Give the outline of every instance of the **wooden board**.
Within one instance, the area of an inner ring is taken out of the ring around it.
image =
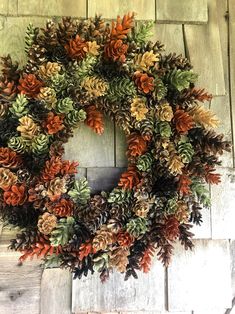
[[[115,272],[111,276],[109,281],[104,284],[101,283],[99,277],[95,275],[89,277],[81,280],[77,280],[73,281],[72,310],[75,314],[83,311],[87,312],[92,311],[96,312],[125,311],[142,311],[144,310],[157,312],[163,311],[164,307],[164,270],[159,261],[154,261],[152,269],[148,274],[138,273],[139,280],[136,280],[131,278],[127,281],[124,282],[123,275]]]
[[[49,0],[51,1],[43,0],[32,1],[24,0],[18,0],[18,15],[22,15],[45,16],[67,16],[86,17],[86,0],[73,1],[69,0]]]
[[[158,23],[154,25],[153,34],[152,40],[155,41],[159,40],[161,43],[165,45],[165,51],[167,54],[170,53],[175,52],[176,54],[180,54],[184,55],[185,53],[182,25],[170,24],[160,24]]]
[[[1,0],[0,3],[0,15],[4,15],[8,13],[8,0]]]
[[[57,314],[61,313],[66,314],[71,314],[71,307],[72,285],[72,276],[69,270],[55,269],[45,269],[42,274],[41,287],[40,314]]]
[[[102,135],[98,135],[86,125],[80,124],[78,128],[74,131],[74,135],[65,146],[65,159],[75,160],[79,162],[80,167],[114,167],[114,124],[109,119],[105,119],[105,130]]]
[[[230,73],[231,93],[231,101],[232,101],[231,105],[231,109],[233,130],[233,141],[235,138],[235,3],[233,0],[229,0],[229,33],[230,31],[229,38],[229,43],[230,51],[229,49],[230,61]],[[233,145],[233,166],[235,166],[235,145]]]
[[[88,168],[87,171],[87,177],[89,185],[91,188],[93,193],[101,192],[102,190],[106,191],[110,191],[117,186],[119,179],[121,175],[124,170],[124,168],[109,168],[105,167],[107,168]]]
[[[170,311],[181,311],[192,310],[200,312],[201,311],[216,313],[216,309],[227,308],[231,307],[231,284],[230,265],[229,246],[228,241],[202,240],[195,240],[195,248],[193,252],[184,250],[180,244],[176,245],[175,255],[171,265],[168,270],[168,286],[169,290],[168,294]]]
[[[221,184],[217,186],[216,184],[211,187],[212,208],[211,207],[212,217],[212,238],[219,239],[235,239],[235,227],[234,229],[235,215],[234,205],[235,203],[235,169],[227,168],[220,168],[217,172],[221,173]]]
[[[189,23],[198,24],[207,23],[208,19],[207,6],[207,0],[173,0],[175,1],[169,0],[156,0],[156,20],[165,23],[185,23],[183,24]]]
[[[120,128],[116,126],[115,133],[115,166],[118,167],[126,167],[128,163],[126,154],[127,146],[127,140],[125,134]]]
[[[200,74],[197,86],[206,88],[208,91],[214,95],[225,95],[225,85],[223,65],[221,44],[220,37],[218,22],[217,10],[216,1],[212,0],[208,0],[209,2],[209,20],[207,25],[185,25],[185,37],[186,45],[190,59],[194,67],[195,72]]]
[[[123,0],[114,0],[116,1],[110,0],[88,0],[88,17],[94,16],[96,14],[102,14],[103,17],[110,19],[115,19],[119,15],[123,16],[125,14],[129,12],[136,12],[136,19],[143,20],[155,20],[155,0],[127,0],[129,1]]]

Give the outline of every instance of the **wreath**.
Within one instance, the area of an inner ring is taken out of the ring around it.
[[[179,240],[186,249],[193,249],[191,228],[193,224],[201,225],[202,219],[201,208],[211,206],[206,184],[218,184],[221,176],[215,172],[215,167],[220,164],[219,155],[230,150],[230,143],[214,131],[219,122],[215,115],[202,104],[213,97],[203,89],[196,88],[194,84],[197,78],[189,61],[180,55],[174,53],[166,55],[160,42],[153,43],[147,39],[151,36],[152,22],[135,24],[134,15],[130,13],[109,25],[99,16],[85,20],[77,20],[67,17],[58,22],[48,21],[45,27],[40,29],[30,24],[27,29],[25,38],[26,64],[21,70],[17,62],[13,62],[10,56],[2,57],[2,75],[0,81],[0,211],[2,219],[10,225],[20,228],[15,239],[11,240],[10,248],[21,252],[20,262],[35,256],[43,259],[46,267],[68,267],[77,279],[95,271],[99,272],[102,281],[106,280],[113,269],[125,274],[125,280],[130,276],[137,278],[136,270],[149,271],[152,257],[156,254],[165,266],[169,265],[175,240]],[[85,178],[76,179],[78,162],[63,160],[63,146],[73,134],[73,130],[82,122],[99,134],[104,132],[103,114],[110,116],[126,134],[128,166],[121,176],[117,188],[93,195]]]

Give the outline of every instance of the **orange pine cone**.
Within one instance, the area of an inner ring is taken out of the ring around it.
[[[40,89],[43,85],[43,83],[37,79],[37,77],[33,74],[25,74],[24,73],[23,78],[22,77],[19,81],[18,89],[21,93],[33,98],[34,98],[39,94],[40,90]]]
[[[57,115],[53,115],[55,114],[53,112],[49,112],[46,121],[45,120],[44,124],[48,131],[48,134],[54,134],[63,129],[64,127],[63,122],[63,118]]]
[[[42,174],[42,179],[45,181],[49,181],[53,179],[61,170],[63,166],[63,164],[60,157],[52,157],[51,159],[46,161],[45,167]]]
[[[219,184],[221,181],[221,175],[217,173],[213,173],[216,169],[210,166],[206,166],[205,169],[206,173],[205,178],[207,183],[212,184]]]
[[[24,185],[13,185],[9,190],[4,192],[4,202],[9,205],[15,206],[24,204],[27,199],[26,189]]]
[[[72,174],[76,174],[77,172],[77,166],[80,164],[77,162],[71,162],[66,160],[62,162],[61,174],[63,175],[70,174],[70,175]]]
[[[118,244],[122,247],[131,247],[129,246],[133,243],[134,239],[128,232],[121,232],[117,234],[117,240]]]
[[[144,273],[148,273],[150,269],[152,260],[152,258],[154,255],[155,249],[151,246],[149,246],[144,253],[144,254],[140,261],[140,269],[143,270]]]
[[[135,186],[137,186],[140,181],[139,178],[138,174],[135,167],[131,166],[132,167],[128,167],[127,171],[122,174],[119,182],[118,185],[119,186],[125,189],[131,189]]]
[[[94,248],[93,250],[92,243],[90,242],[85,243],[81,244],[81,245],[79,249],[79,260],[81,260],[81,262],[84,258],[85,257],[89,255],[91,253],[95,253]]]
[[[84,58],[85,57],[88,50],[88,45],[79,35],[75,35],[77,36],[73,39],[72,38],[66,46],[65,44],[65,48],[68,54],[71,58],[79,60]]]
[[[1,147],[0,150],[0,165],[6,168],[16,168],[21,165],[22,161],[21,157],[15,152],[9,148],[7,147]]]
[[[122,20],[120,16],[117,17],[117,19],[116,23],[112,21],[111,38],[112,39],[124,39],[128,36],[127,35],[131,29],[134,25],[134,15],[133,11],[131,14],[130,12],[124,16]]]
[[[126,58],[127,48],[128,50],[128,45],[123,43],[122,40],[118,39],[120,40],[112,40],[105,46],[104,51],[106,57],[115,61],[125,62]]]
[[[188,113],[183,110],[179,109],[177,109],[174,115],[173,121],[174,121],[176,129],[179,133],[185,134],[186,133],[194,126],[194,122],[192,118]]]
[[[147,151],[147,143],[142,136],[137,134],[138,133],[133,133],[131,134],[130,134],[127,141],[128,145],[128,149],[127,154],[129,156],[135,157],[139,156],[143,154]]]
[[[184,195],[186,195],[190,194],[190,186],[192,182],[188,176],[183,174],[179,176],[178,187],[178,191]]]
[[[61,217],[65,217],[72,216],[74,207],[74,203],[71,200],[67,199],[62,199],[55,203],[47,203],[46,206],[49,212],[50,212],[57,216]]]
[[[99,111],[97,110],[95,106],[94,107],[93,105],[86,108],[87,117],[85,121],[86,124],[91,128],[98,134],[101,135],[104,131],[103,114]]]

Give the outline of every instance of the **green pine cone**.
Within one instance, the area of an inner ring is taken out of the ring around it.
[[[25,37],[25,51],[27,54],[29,50],[33,44],[36,36],[38,32],[38,28],[35,28],[31,22],[27,27]]]
[[[147,22],[139,24],[141,25],[137,24],[137,27],[134,28],[133,39],[136,42],[140,44],[144,44],[149,41],[147,40],[153,35],[152,31],[154,24],[154,22],[153,21],[149,21]]]
[[[86,112],[82,109],[78,110],[80,111],[74,110],[70,111],[66,116],[64,121],[65,123],[66,124],[71,127],[76,127],[79,123],[84,121],[86,118]]]
[[[31,148],[33,153],[37,155],[39,155],[47,153],[48,149],[49,140],[48,136],[44,135],[45,134],[41,134],[35,137],[34,138],[32,142]]]
[[[178,147],[177,149],[182,161],[182,162],[187,163],[191,162],[192,158],[194,154],[194,150],[192,145],[188,142],[181,141],[178,143]]]
[[[98,256],[93,259],[93,269],[98,272],[101,272],[108,266],[109,262],[109,255],[106,253],[104,253]]]
[[[169,215],[174,214],[177,208],[177,200],[176,198],[172,198],[168,200],[165,209],[164,207],[164,211],[167,212],[165,213]]]
[[[161,79],[157,77],[155,77],[154,83],[155,89],[154,87],[153,95],[154,99],[158,100],[159,101],[165,97],[167,93],[167,88]]]
[[[198,75],[196,74],[192,71],[184,71],[175,68],[174,70],[169,73],[168,74],[166,77],[167,82],[179,91],[182,91],[184,89],[189,88],[190,83],[194,83],[197,79]]]
[[[131,192],[130,191],[116,188],[110,192],[108,199],[108,202],[111,203],[121,204],[125,203],[129,201],[131,196]]]
[[[59,100],[56,105],[55,111],[58,113],[64,113],[66,114],[73,110],[73,100],[71,98],[67,97],[66,98]]]
[[[112,102],[114,102],[119,101],[126,98],[127,97],[134,97],[136,94],[136,89],[135,85],[133,81],[126,77],[116,77],[118,78],[114,78],[110,83],[109,88],[107,94],[107,99]]]
[[[53,246],[57,246],[62,245],[62,246],[68,243],[74,232],[74,225],[75,221],[73,217],[69,217],[65,218],[61,218],[58,222],[57,225],[53,231],[51,232],[50,241]]]
[[[27,109],[28,101],[24,94],[18,94],[16,99],[12,104],[12,105],[9,109],[11,113],[15,116],[19,118],[28,114],[28,107]]]
[[[151,168],[154,160],[153,156],[149,153],[147,153],[143,155],[139,157],[138,156],[136,167],[137,165],[138,170],[145,172],[147,172],[151,171]]]
[[[143,137],[147,137],[151,138],[153,134],[154,130],[154,119],[152,115],[150,114],[145,117],[147,118],[140,121],[136,121],[134,125],[135,128],[140,131],[140,132]]]
[[[56,93],[59,93],[63,91],[67,88],[68,84],[68,82],[65,73],[61,74],[57,74],[52,76],[50,82],[50,87],[56,91]]]
[[[80,179],[75,181],[73,189],[68,192],[69,196],[76,202],[81,204],[84,205],[87,203],[90,198],[90,188],[86,179],[87,178],[82,178]]]
[[[170,123],[166,121],[162,121],[162,122],[157,123],[157,133],[158,133],[163,137],[169,138],[171,136],[172,132],[171,128]]]
[[[202,204],[203,205],[208,208],[210,205],[211,204],[209,192],[206,188],[204,184],[199,181],[199,179],[195,179],[191,180],[193,181],[191,185],[190,184],[190,188],[192,192],[192,194],[194,194],[197,199],[198,203]]]
[[[28,149],[28,143],[23,137],[19,136],[17,137],[13,137],[9,139],[8,143],[8,147],[15,151],[15,152],[19,153],[23,153],[27,151]]]
[[[147,227],[147,222],[145,218],[138,217],[138,218],[131,219],[127,224],[126,226],[127,228],[127,232],[130,232],[128,233],[136,238],[137,238],[142,235],[145,234],[148,228]]]
[[[74,76],[76,79],[77,80],[81,80],[87,76],[89,76],[92,74],[94,67],[94,66],[97,62],[97,57],[96,57],[89,55],[87,57],[83,59],[80,63],[77,63],[73,65],[73,70],[75,71]]]

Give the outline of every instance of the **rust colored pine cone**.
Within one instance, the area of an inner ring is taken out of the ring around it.
[[[33,74],[24,74],[23,79],[22,77],[19,81],[18,89],[21,93],[33,98],[35,98],[38,94],[40,91],[41,86],[42,88],[43,83],[37,79],[37,77]]]
[[[0,168],[0,188],[4,189],[2,190],[7,190],[9,187],[15,184],[17,180],[17,176],[8,169],[4,168]]]
[[[121,232],[117,234],[117,240],[118,244],[122,247],[131,247],[129,246],[133,243],[134,239],[128,232]]]
[[[135,74],[135,83],[140,91],[142,91],[146,94],[154,90],[154,79],[153,77],[149,77],[148,74],[144,73],[142,73],[139,71],[138,70]]]
[[[125,62],[126,58],[127,48],[128,50],[128,45],[123,43],[124,42],[120,39],[116,40],[113,40],[105,46],[104,51],[106,57],[115,61]]]
[[[50,234],[52,230],[56,227],[57,221],[57,220],[56,216],[53,215],[47,212],[46,212],[39,218],[38,223],[37,225],[40,232],[46,235]]]
[[[171,241],[172,241],[176,240],[179,235],[179,222],[174,216],[170,216],[166,219],[164,227],[164,234],[167,239]]]
[[[95,236],[93,240],[93,248],[95,251],[104,250],[108,247],[107,246],[113,243],[113,236],[112,232],[109,231],[105,225],[103,226],[102,226],[100,230],[97,231]]]
[[[86,42],[82,39],[81,39],[79,35],[76,35],[75,39],[71,39],[68,44],[65,45],[65,48],[69,56],[74,59],[80,60],[84,58],[85,57],[88,50],[88,47]]]
[[[8,81],[7,78],[1,78],[0,81],[0,94],[1,98],[2,98],[8,101],[12,101],[16,96],[17,89],[14,82],[12,81]]]
[[[21,157],[15,152],[9,148],[7,147],[1,147],[0,150],[0,165],[6,168],[17,168],[22,162]]]
[[[174,115],[173,121],[174,121],[176,129],[179,133],[185,134],[186,133],[192,128],[193,128],[194,124],[193,118],[186,112],[184,110],[178,109],[177,109]]]
[[[145,140],[144,140],[142,136],[141,136],[136,133],[133,133],[128,136],[128,142],[127,140],[128,146],[128,155],[135,157],[139,156],[145,153],[147,149],[147,144]]]
[[[48,190],[47,188],[47,194],[51,201],[55,201],[57,199],[61,196],[61,194],[65,193],[67,190],[66,186],[66,182],[64,178],[61,178],[57,177],[53,179],[49,182]]]
[[[26,190],[24,185],[13,185],[9,190],[4,192],[4,202],[9,205],[15,206],[24,204],[27,198]]]
[[[119,182],[118,185],[119,186],[125,189],[133,189],[133,187],[137,186],[139,182],[139,178],[138,174],[136,170],[136,167],[132,166],[130,167],[128,167],[127,171],[122,174]]]
[[[104,130],[103,114],[99,111],[97,110],[95,106],[90,106],[86,108],[87,117],[85,121],[86,124],[90,127],[98,134],[102,134]]]
[[[50,112],[47,117],[46,121],[45,122],[46,127],[48,131],[48,134],[54,134],[63,129],[64,128],[63,121],[62,117],[58,116],[59,115],[54,115],[54,113],[52,112]]]
[[[120,272],[124,272],[126,271],[126,267],[128,264],[128,256],[130,255],[130,251],[126,248],[120,248],[120,247],[113,250],[109,253],[110,259],[110,266],[115,268]]]
[[[65,199],[61,199],[61,200],[54,204],[55,203],[48,203],[46,206],[49,212],[50,212],[57,216],[61,217],[65,217],[72,216],[74,207],[74,203],[70,200]]]

